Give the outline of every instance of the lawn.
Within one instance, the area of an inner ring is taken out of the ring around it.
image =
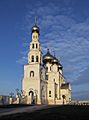
[[[89,106],[85,105],[87,106],[78,105],[80,106],[76,105],[64,105],[62,106],[57,106],[55,107],[42,110],[40,110],[30,113],[21,113],[10,115],[5,116],[1,117],[0,116],[0,120],[89,120]]]

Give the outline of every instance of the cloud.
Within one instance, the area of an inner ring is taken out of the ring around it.
[[[20,64],[22,64],[22,65],[27,63],[27,56],[23,56],[16,61],[16,62]]]
[[[31,33],[31,28],[34,23],[34,18],[36,13],[38,17],[38,24],[40,28],[40,40],[42,48],[43,53],[45,53],[48,46],[51,50],[49,50],[53,53],[54,48],[56,52],[56,56],[59,58],[60,56],[60,60],[63,65],[64,69],[64,74],[67,79],[72,83],[77,85],[81,84],[85,84],[83,82],[88,83],[88,75],[89,57],[89,18],[88,18],[81,22],[79,22],[75,19],[76,17],[73,18],[73,9],[68,5],[71,4],[75,4],[70,1],[68,2],[66,2],[66,0],[63,1],[64,6],[61,4],[56,5],[52,3],[49,3],[45,5],[41,4],[41,3],[32,9],[32,6],[30,6],[25,18],[24,26],[27,33]],[[30,41],[29,38],[27,38],[27,42],[26,46]],[[22,61],[24,61],[23,57],[22,56]],[[87,80],[84,80],[84,76],[85,78]],[[24,56],[26,57],[25,53]],[[82,79],[82,82],[81,81],[80,79]],[[65,5],[64,3],[65,1]]]
[[[75,92],[73,92],[72,97],[72,99],[77,100],[89,100],[89,91],[88,90],[84,90],[84,92],[82,89],[81,91]]]
[[[82,85],[89,83],[89,65],[85,70],[81,72],[79,76],[76,80],[71,83],[74,85],[79,85],[84,84]]]

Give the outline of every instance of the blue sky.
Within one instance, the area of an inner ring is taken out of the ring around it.
[[[0,74],[0,94],[4,94],[5,95],[10,93],[11,92],[15,92],[15,89],[18,88],[21,90],[21,81],[23,77],[23,65],[27,63],[27,55],[29,44],[31,40],[31,28],[34,24],[34,20],[35,16],[39,17],[37,22],[40,29],[40,41],[42,48],[42,52],[46,54],[46,50],[48,46],[49,47],[52,54],[53,54],[54,49],[56,54],[64,68],[64,74],[66,81],[70,82],[72,86],[72,95],[74,99],[89,99],[89,1],[87,0],[44,0],[46,1],[38,0],[0,0]]]

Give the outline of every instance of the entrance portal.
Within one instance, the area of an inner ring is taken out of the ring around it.
[[[29,92],[30,100],[30,104],[34,104],[35,103],[34,98],[34,92],[32,91]]]

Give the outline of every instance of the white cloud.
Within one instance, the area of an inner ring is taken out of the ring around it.
[[[81,71],[77,79],[78,80],[73,81],[72,84],[76,85],[85,84],[89,83],[89,65],[85,70]]]
[[[81,100],[89,100],[89,91],[85,90],[84,91],[82,90],[83,91],[73,92],[72,97],[72,99]]]
[[[22,64],[22,65],[27,63],[27,56],[22,56],[24,57],[19,58],[16,62],[20,64]]]
[[[60,57],[60,59],[64,67],[64,73],[67,78],[71,82],[75,81],[76,79],[81,85],[81,83],[79,76],[81,76],[83,71],[85,71],[89,65],[89,18],[82,22],[77,22],[77,20],[72,18],[71,16],[72,8],[68,7],[66,3],[65,3],[65,8],[59,5],[59,4],[57,5],[50,3],[47,5],[38,4],[34,9],[31,9],[31,6],[26,16],[25,26],[25,30],[28,31],[29,34],[31,31],[32,24],[34,24],[34,20],[35,14],[36,13],[39,18],[38,19],[38,23],[40,27],[41,31],[39,32],[41,33],[40,40],[43,52],[43,53],[46,52],[46,48],[49,47],[51,48],[52,53],[55,47],[56,55],[56,56]],[[28,38],[28,42],[30,42],[30,41]],[[70,0],[69,3],[67,2],[69,4],[70,4]],[[88,82],[87,79],[86,82]],[[64,2],[66,1],[62,1]]]

